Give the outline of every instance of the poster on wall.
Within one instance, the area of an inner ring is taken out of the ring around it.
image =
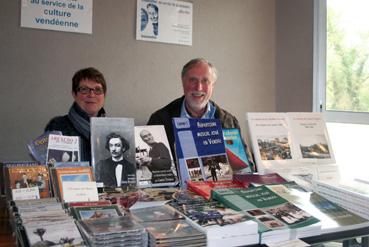
[[[137,0],[136,27],[136,39],[139,40],[177,44],[192,46],[192,18],[193,12],[192,3],[182,1],[170,0]]]
[[[52,30],[59,31],[70,32],[85,33],[92,34],[92,22],[93,4],[93,0],[22,0],[21,9],[21,27]]]

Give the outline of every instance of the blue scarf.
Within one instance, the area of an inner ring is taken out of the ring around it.
[[[86,112],[85,112],[74,102],[69,111],[68,116],[76,130],[80,133],[87,139],[89,140],[90,138],[90,118]],[[105,117],[105,111],[102,107],[98,114],[98,117]]]

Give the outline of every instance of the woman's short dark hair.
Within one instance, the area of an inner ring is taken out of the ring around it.
[[[107,88],[105,79],[102,73],[95,68],[91,67],[87,68],[85,68],[80,70],[75,73],[72,79],[72,90],[75,94],[77,93],[80,82],[80,81],[85,80],[89,80],[94,81],[102,86],[104,93],[105,94],[106,94]]]
[[[114,132],[111,133],[106,136],[106,141],[105,148],[110,151],[109,147],[109,143],[111,139],[115,138],[119,138],[121,140],[123,152],[127,151],[128,150],[130,146],[129,147],[129,142],[123,137],[121,135]]]

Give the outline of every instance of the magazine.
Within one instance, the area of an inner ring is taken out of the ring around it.
[[[169,144],[164,127],[163,125],[148,125],[146,126],[135,126],[135,133],[136,157],[135,155],[137,170],[136,174],[137,178],[137,185],[142,188],[147,187],[174,186],[178,184],[178,177],[174,161],[171,153]]]
[[[221,124],[219,119],[199,119],[177,118],[173,118],[173,124],[175,139],[175,146],[179,167],[181,185],[182,189],[187,187],[186,183],[188,180],[195,181],[205,181],[210,180],[214,181],[223,180],[228,180],[232,179],[232,170],[227,158],[222,131]]]
[[[80,137],[76,136],[70,136],[56,135],[50,134],[49,137],[49,141],[48,143],[46,159],[48,163],[52,164],[56,162],[71,162],[80,161]]]
[[[125,188],[125,189],[136,186],[135,146],[134,133],[134,118],[91,118],[91,143],[92,165],[94,168],[94,173],[97,184],[98,187]]]
[[[48,131],[27,143],[27,147],[30,153],[36,161],[37,161],[41,164],[46,164],[47,162],[46,155],[47,157],[47,152],[48,144],[49,134],[58,135],[62,135],[62,131]]]

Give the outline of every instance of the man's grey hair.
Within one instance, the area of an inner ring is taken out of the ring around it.
[[[199,63],[204,63],[208,65],[211,69],[213,74],[214,80],[216,81],[218,77],[218,72],[216,68],[214,67],[212,63],[211,63],[207,60],[203,58],[195,58],[191,60],[184,65],[181,74],[181,78],[185,78],[184,77],[188,71],[189,70],[194,66]]]

